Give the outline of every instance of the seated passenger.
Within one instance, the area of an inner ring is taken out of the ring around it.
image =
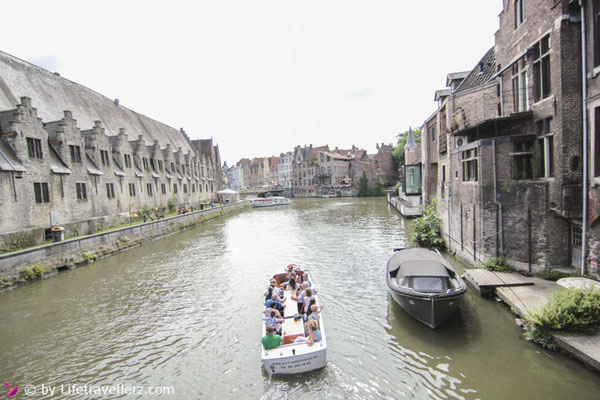
[[[315,304],[314,304],[310,306],[311,312],[309,317],[308,315],[308,320],[315,320],[320,326],[320,314],[323,308],[323,306],[318,306]]]
[[[291,298],[297,301],[298,308],[298,312],[301,313],[303,309],[304,298],[306,294],[306,289],[308,288],[308,284],[304,281],[301,285],[299,290],[301,291],[299,295],[297,297],[292,294]]]
[[[305,291],[305,295],[303,299],[303,308],[302,313],[308,313],[309,307],[311,303],[311,300],[316,300],[311,289],[307,288]]]
[[[310,301],[307,308],[305,309],[307,310],[305,316],[306,314],[306,317],[310,316],[312,313],[312,307],[313,305],[316,306],[316,299],[313,297]]]
[[[282,315],[281,315],[280,311],[275,308],[265,308],[264,312],[264,316],[267,317],[269,317],[271,313],[271,311],[275,311],[275,316],[278,318],[283,319]]]
[[[281,314],[282,315],[284,315],[285,304],[279,301],[279,297],[278,295],[274,293],[271,299],[266,301],[265,303],[265,307],[270,308],[274,308],[278,310]]]
[[[282,337],[274,332],[274,328],[270,325],[269,324],[266,328],[266,335],[262,338],[261,342],[265,349],[270,349],[274,348],[278,346],[282,343]]]
[[[309,320],[306,324],[306,337],[298,337],[294,343],[299,343],[306,342],[310,347],[316,342],[321,340],[321,334],[319,330],[318,331],[318,326],[317,322],[313,320]]]
[[[272,326],[277,334],[281,334],[281,324],[283,323],[284,319],[276,317],[276,313],[274,309],[268,317],[263,317],[263,321],[264,320],[266,324]]]
[[[295,295],[298,288],[298,284],[296,282],[295,278],[291,278],[285,285],[287,289],[288,290],[292,291],[292,296],[294,296]]]
[[[273,289],[275,289],[271,286],[270,286],[265,294],[265,301],[267,301],[271,299],[273,294]]]

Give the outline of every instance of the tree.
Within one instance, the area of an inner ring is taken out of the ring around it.
[[[408,130],[397,135],[398,140],[397,144],[392,153],[393,158],[399,165],[403,165],[405,162],[405,150],[404,148],[406,144],[408,137]],[[412,130],[415,140],[417,144],[421,142],[421,128]]]
[[[383,180],[380,178],[382,177],[378,177],[374,186],[373,190],[371,194],[373,196],[382,196],[384,195],[383,188]]]
[[[360,180],[359,185],[358,197],[365,197],[369,196],[369,192],[368,183],[365,171],[363,171],[363,174]]]

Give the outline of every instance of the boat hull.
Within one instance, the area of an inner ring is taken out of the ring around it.
[[[464,293],[464,292],[448,296],[417,296],[406,294],[391,288],[390,291],[395,301],[411,316],[429,327],[434,329],[444,322],[454,313],[459,309]]]
[[[314,351],[301,354],[293,355],[290,348],[286,348],[282,349],[278,348],[270,350],[279,356],[275,358],[263,358],[263,365],[267,373],[276,375],[281,374],[297,374],[316,370],[326,366],[326,347],[322,347]],[[292,354],[286,357],[284,353],[289,353]],[[317,347],[318,343],[313,346]]]

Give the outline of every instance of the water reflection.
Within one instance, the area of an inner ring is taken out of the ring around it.
[[[382,199],[293,200],[292,206],[246,212],[213,222],[58,276],[0,294],[0,378],[23,385],[72,383],[91,384],[172,385],[178,398],[252,398],[279,399],[328,398],[416,398],[464,399],[549,398],[594,398],[600,390],[600,380],[578,363],[525,342],[508,309],[469,292],[464,296],[462,309],[449,322],[433,331],[406,314],[390,297],[385,280],[385,265],[394,247],[406,247],[409,224]],[[291,262],[299,263],[310,271],[320,291],[328,340],[328,367],[302,376],[269,378],[260,367],[261,295],[270,276]]]

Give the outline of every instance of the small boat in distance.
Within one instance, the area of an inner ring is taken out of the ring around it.
[[[256,208],[265,207],[287,205],[291,204],[288,198],[280,196],[273,196],[275,197],[258,198],[252,199],[252,206]]]
[[[263,345],[261,358],[263,365],[268,374],[297,374],[316,370],[326,366],[327,341],[321,312],[318,320],[318,325],[322,340],[316,341],[309,346],[303,338],[307,338],[305,330],[306,324],[303,319],[296,314],[297,308],[297,301],[291,298],[291,290],[285,290],[283,295],[286,299],[284,303],[286,305],[284,319],[282,324],[283,342],[279,346],[266,350]],[[272,278],[276,280],[275,287],[280,288],[287,280],[287,273],[274,274]],[[303,281],[309,282],[309,287],[314,288],[313,284],[305,270],[296,269],[297,276],[304,276]],[[262,323],[262,337],[266,336],[266,324]],[[313,295],[316,301],[317,306],[321,306],[317,295]]]
[[[443,258],[439,252],[421,248],[399,249],[389,260],[387,266],[387,284],[395,301],[411,316],[428,326],[434,329],[448,319],[459,307],[466,290],[466,284],[449,263]]]

